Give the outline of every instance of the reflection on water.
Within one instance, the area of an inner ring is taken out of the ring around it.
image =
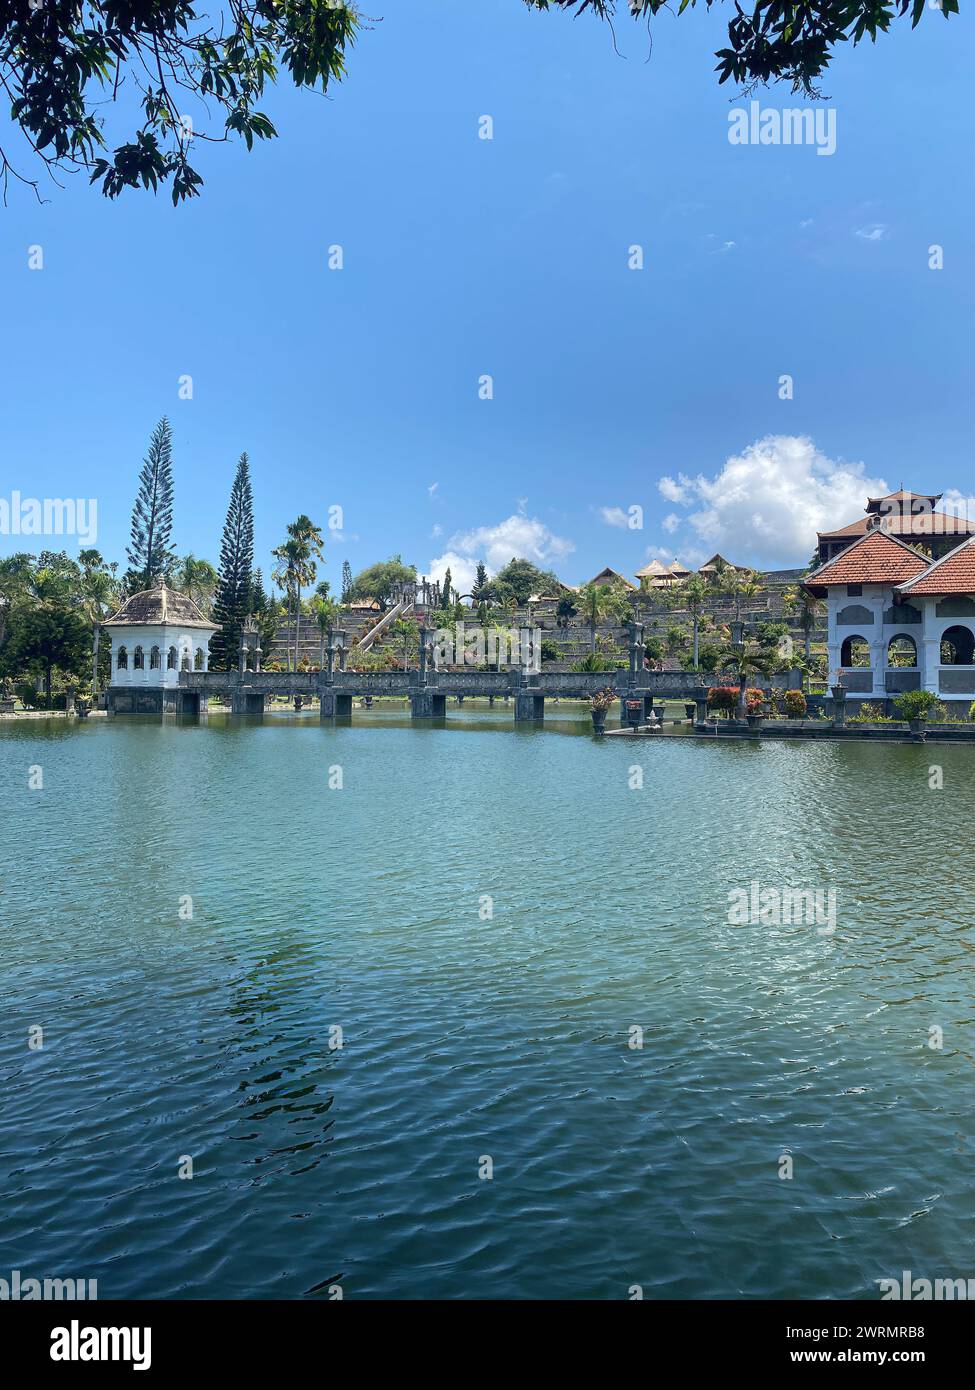
[[[545,729],[514,729],[512,708],[451,709],[444,727],[411,726],[408,714],[379,706],[337,729],[287,712],[252,721],[23,721],[0,729],[0,813],[4,830],[0,1122],[0,1264],[34,1274],[93,1276],[102,1296],[327,1297],[338,1282],[348,1297],[623,1297],[638,1282],[647,1297],[875,1297],[877,1278],[974,1276],[972,890],[966,861],[975,796],[970,748],[593,739],[584,706],[547,707]],[[728,892],[753,883],[837,891],[838,930],[728,923]],[[944,766],[944,791],[928,789],[931,761]],[[43,767],[44,791],[27,791],[28,767]],[[494,1179],[478,1180],[481,1156],[493,1157]],[[26,1046],[34,1027],[45,1030],[42,1050]]]

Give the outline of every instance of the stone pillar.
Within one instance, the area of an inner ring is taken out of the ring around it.
[[[259,673],[261,670],[262,654],[262,649],[259,644],[254,647],[254,668],[255,673]]]
[[[629,670],[631,678],[631,684],[635,683],[634,678],[638,671],[638,639],[637,635],[638,629],[637,625],[635,621],[630,621],[626,624],[629,635],[628,655],[629,657]]]
[[[834,694],[833,699],[833,724],[835,728],[840,728],[845,727],[846,717],[846,692],[842,691],[838,696]]]
[[[922,640],[923,650],[923,657],[919,656],[919,660],[923,660],[923,672],[921,684],[922,688],[940,696],[940,636],[924,636]]]
[[[544,718],[544,696],[531,688],[522,688],[515,692],[515,722],[541,722]]]
[[[445,717],[446,711],[446,695],[429,687],[416,687],[410,691],[409,695],[411,710],[412,719],[439,718]]]
[[[707,700],[707,691],[702,694],[695,692],[696,716],[696,722],[702,724],[706,722],[708,713]]]
[[[426,675],[428,655],[427,638],[427,629],[425,624],[420,626],[419,635],[418,667],[419,685],[424,686],[426,679]]]
[[[870,643],[872,676],[873,683],[871,692],[873,699],[886,700],[886,684],[885,680],[886,668],[886,645],[882,637],[874,640]]]
[[[239,647],[239,662],[238,669],[241,676],[246,674],[247,651],[246,644],[245,635],[242,629],[241,633]]]

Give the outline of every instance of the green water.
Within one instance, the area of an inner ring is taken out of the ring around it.
[[[569,709],[543,731],[513,731],[510,711],[454,713],[443,728],[415,728],[399,713],[359,713],[345,729],[277,714],[258,722],[20,721],[0,728],[0,823],[3,835],[0,1049],[0,1274],[98,1278],[100,1297],[309,1297],[450,1297],[626,1298],[634,1283],[649,1297],[876,1297],[880,1277],[975,1277],[971,835],[975,749],[897,745],[594,740]],[[836,927],[729,923],[729,891],[752,883],[836,891]],[[943,789],[929,787],[933,763],[943,767]]]

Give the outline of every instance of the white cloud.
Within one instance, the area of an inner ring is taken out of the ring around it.
[[[476,577],[476,563],[452,551],[448,551],[431,561],[426,577],[432,581],[442,581],[448,568],[451,572],[451,587],[461,593],[468,593],[472,590]]]
[[[669,533],[675,532],[681,523],[681,519],[677,514],[671,513],[666,516],[663,521],[663,529]]]
[[[863,516],[867,495],[883,495],[891,490],[883,479],[867,476],[864,464],[832,460],[820,452],[808,437],[766,436],[727,461],[713,477],[684,478],[685,505],[697,507],[685,519],[697,539],[711,550],[721,550],[730,560],[774,567],[805,563],[814,548],[817,532],[844,525]]]
[[[872,223],[856,229],[855,234],[857,237],[871,242],[883,239],[887,231],[886,224]]]
[[[684,503],[688,501],[691,484],[691,480],[683,474],[678,474],[679,482],[668,476],[662,477],[658,483],[658,488],[663,497],[667,500],[674,503]]]
[[[439,523],[435,523],[431,531],[431,538],[437,538],[443,534],[443,528]]]
[[[428,495],[432,498],[436,492],[439,487],[439,482],[435,482],[428,486]]]
[[[489,573],[495,573],[513,558],[525,558],[542,568],[552,568],[565,559],[575,548],[572,541],[554,534],[538,519],[517,512],[495,526],[483,526],[452,536],[444,554],[431,561],[428,573],[432,578],[440,578],[449,564],[455,585],[463,592],[469,591],[475,577],[477,560],[483,560]]]
[[[657,559],[667,566],[676,559],[688,569],[694,569],[710,557],[710,552],[691,546],[683,546],[676,555],[673,549],[656,545],[648,545],[645,552],[647,560]]]
[[[599,510],[602,519],[606,524],[623,529],[627,529],[629,525],[629,516],[620,506],[610,507],[603,506]]]

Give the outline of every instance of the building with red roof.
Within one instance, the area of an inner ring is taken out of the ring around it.
[[[830,684],[843,683],[852,698],[886,704],[905,690],[928,689],[947,704],[970,705],[975,698],[975,534],[936,557],[890,532],[882,522],[882,512],[872,511],[873,522],[864,533],[850,541],[803,581],[808,592],[826,600]],[[900,493],[891,497],[908,499],[916,495]],[[888,500],[871,498],[870,505]]]

